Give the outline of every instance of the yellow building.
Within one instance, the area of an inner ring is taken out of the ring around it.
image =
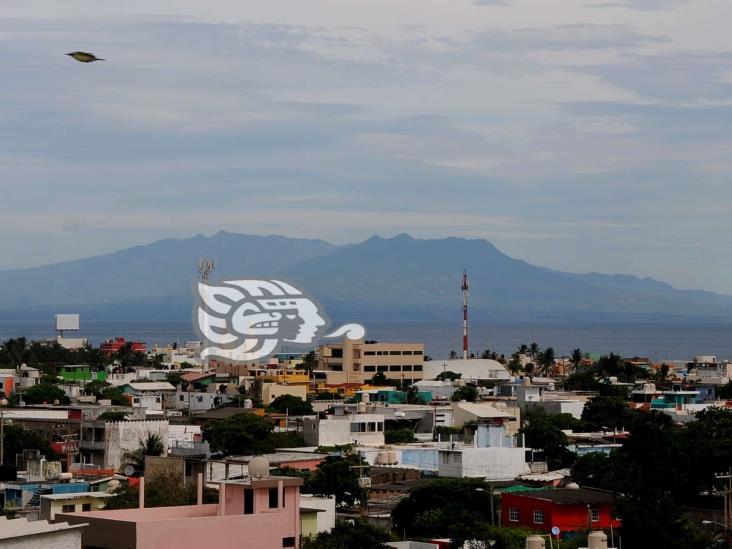
[[[377,373],[381,373],[396,383],[413,383],[423,379],[424,343],[388,343],[353,341],[345,338],[342,343],[321,345],[317,350],[318,360],[318,371],[315,379],[331,385],[345,383],[363,383],[372,379]]]
[[[106,499],[113,496],[107,492],[80,492],[78,493],[65,493],[42,495],[40,503],[40,519],[52,522],[57,513],[68,513],[100,510],[104,508]]]

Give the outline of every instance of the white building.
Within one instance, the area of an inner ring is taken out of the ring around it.
[[[307,446],[330,446],[354,444],[354,445],[379,446],[385,444],[384,433],[384,424],[385,418],[383,414],[365,413],[358,413],[354,414],[330,415],[325,418],[303,418],[303,434]]]
[[[120,469],[125,463],[124,457],[126,453],[131,453],[139,449],[140,445],[151,435],[158,435],[164,448],[168,448],[168,431],[169,425],[167,420],[152,420],[134,421],[111,422],[97,421],[82,424],[79,445],[81,458],[83,463],[91,463],[106,468]]]
[[[472,478],[484,478],[490,480],[512,480],[521,475],[527,474],[531,472],[529,465],[525,462],[525,449],[520,447],[516,448],[486,447],[488,448],[460,447],[453,448],[440,448],[438,458],[438,476],[443,477]]]
[[[231,400],[228,396],[218,393],[199,391],[182,391],[178,390],[175,394],[173,401],[173,405],[175,409],[184,410],[189,410],[194,413],[197,412],[204,412]]]
[[[449,359],[447,360],[437,360],[425,361],[423,364],[424,379],[434,379],[442,373],[448,371],[461,375],[461,380],[466,381],[489,381],[508,380],[512,377],[505,366],[497,361],[489,359]]]

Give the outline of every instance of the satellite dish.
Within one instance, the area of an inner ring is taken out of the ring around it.
[[[123,471],[122,471],[125,476],[132,476],[135,472],[135,467],[129,464],[124,466]]]

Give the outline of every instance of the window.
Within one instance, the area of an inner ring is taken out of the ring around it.
[[[534,524],[543,524],[544,522],[544,512],[541,510],[534,510],[533,513],[534,520]]]
[[[179,395],[179,399],[181,402],[184,401],[184,396],[185,395],[181,394]]]
[[[254,493],[252,489],[244,489],[244,514],[253,514],[254,500]]]
[[[86,504],[82,504],[82,511],[84,512],[91,511],[91,504],[89,503],[84,503]]]
[[[335,358],[342,358],[343,356],[343,349],[341,348],[337,349],[332,349],[331,354],[332,357]]]
[[[356,433],[361,432],[361,423],[356,422],[352,422],[350,425],[350,432],[352,433]]]
[[[374,372],[376,371],[376,367],[374,366],[364,366],[364,371],[367,372]]]
[[[75,505],[73,504],[70,504],[66,505],[62,505],[62,512],[65,513],[71,513],[75,512]]]
[[[401,352],[403,353],[401,354],[406,355],[411,355],[414,353],[410,350],[405,350]]]
[[[366,356],[374,356],[375,354],[375,352],[373,351],[365,351],[364,354]]]
[[[391,350],[393,351],[389,351],[389,355],[401,355],[402,353],[401,351],[397,350]]]
[[[204,402],[203,401],[203,397],[202,396],[198,396],[197,398],[197,402],[200,403]]]
[[[454,456],[454,462],[457,464],[461,464],[462,462],[462,454],[460,453],[456,453]]]
[[[423,370],[423,366],[421,365],[414,365],[413,368],[414,371],[421,371]]]
[[[284,537],[282,541],[282,547],[295,547],[295,538],[293,537]]]
[[[449,462],[449,453],[445,452],[443,453],[442,454],[442,461],[444,464],[448,464]]]
[[[509,507],[509,521],[514,522],[518,522],[519,520],[519,510],[520,509],[511,507],[510,509]]]
[[[382,422],[378,422],[376,423],[377,427],[377,432],[380,432],[384,430],[384,423]]]
[[[278,492],[278,488],[274,487],[269,489],[269,508],[272,509],[278,508],[279,504]]]
[[[412,371],[412,366],[410,365],[404,365],[403,367],[402,365],[402,370],[405,371]]]
[[[590,510],[591,522],[599,522],[600,518],[600,514],[598,509],[592,509]]]
[[[388,366],[384,365],[381,365],[377,366],[377,371],[380,372],[384,372],[388,371]]]
[[[417,350],[413,351],[413,354],[416,355],[422,355],[423,353],[424,352],[420,350]]]
[[[397,365],[393,365],[389,367],[389,371],[393,372],[397,372],[401,371],[401,366]]]

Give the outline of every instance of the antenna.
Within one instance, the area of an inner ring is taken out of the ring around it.
[[[208,282],[209,276],[215,269],[215,260],[204,255],[199,258],[197,265],[200,278],[201,282],[205,284]]]
[[[468,290],[469,289],[466,269],[464,270],[462,282],[463,302],[463,360],[468,358]]]
[[[209,276],[215,269],[215,260],[204,255],[199,258],[197,266],[201,283],[204,285],[203,292],[207,294],[207,285]],[[206,372],[209,370],[209,361],[207,356],[203,362],[203,371]],[[190,392],[189,394],[189,416],[190,414]],[[208,314],[204,309],[204,315]],[[203,296],[205,300],[205,296]]]

